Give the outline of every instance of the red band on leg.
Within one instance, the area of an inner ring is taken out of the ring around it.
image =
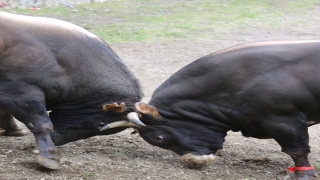
[[[295,167],[291,167],[287,168],[289,172],[294,172],[295,171]]]
[[[302,171],[314,170],[314,167],[312,166],[308,166],[310,167],[292,167],[286,168],[291,172],[293,172],[297,170]]]

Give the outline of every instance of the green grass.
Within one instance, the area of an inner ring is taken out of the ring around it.
[[[85,180],[93,179],[95,177],[95,173],[94,172],[86,171],[85,171],[82,176]]]
[[[33,11],[29,9],[14,9],[6,11],[22,14],[38,16],[47,16],[61,19],[72,22],[85,28],[103,38],[109,43],[122,42],[159,42],[186,40],[195,40],[203,38],[214,38],[218,36],[223,36],[224,33],[230,33],[249,32],[253,26],[265,26],[269,28],[281,28],[283,20],[288,15],[294,14],[301,18],[292,22],[293,25],[306,23],[308,19],[304,18],[305,12],[319,4],[319,0],[285,0],[281,1],[269,0],[240,0],[218,1],[219,0],[179,1],[141,0],[118,0],[116,1],[108,1],[104,3],[96,3],[77,5],[73,8],[69,7],[49,8],[41,8],[41,10]]]

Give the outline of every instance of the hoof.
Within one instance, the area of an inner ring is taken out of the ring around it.
[[[296,171],[295,173],[291,173],[289,174],[291,178],[291,179],[296,180],[317,180],[319,179],[318,175],[315,171],[311,170],[313,171]]]
[[[37,154],[36,159],[37,163],[44,167],[49,169],[56,170],[59,168],[59,163],[55,160],[43,157],[44,156],[38,155]]]
[[[22,130],[10,131],[6,131],[8,130],[5,131],[1,134],[4,136],[24,136],[25,134]]]

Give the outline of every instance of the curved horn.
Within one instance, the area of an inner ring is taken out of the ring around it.
[[[108,129],[120,127],[137,127],[140,125],[137,125],[127,120],[123,120],[121,121],[117,121],[106,125],[102,127],[99,131],[102,131]]]
[[[138,116],[138,113],[134,112],[131,112],[127,114],[128,120],[133,123],[137,125],[143,126],[147,126],[145,124],[141,122]]]

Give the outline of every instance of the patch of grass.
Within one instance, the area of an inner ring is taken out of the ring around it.
[[[116,152],[114,155],[115,158],[120,159],[126,160],[130,158],[123,152]]]
[[[320,162],[317,162],[313,164],[315,170],[316,170],[320,169]]]
[[[319,0],[285,0],[281,1],[269,0],[241,0],[219,1],[200,0],[198,1],[173,1],[147,0],[120,0],[116,1],[108,1],[104,3],[96,3],[77,5],[73,8],[69,7],[64,7],[52,8],[46,7],[36,11],[32,11],[29,9],[12,9],[7,11],[21,14],[25,14],[35,16],[47,16],[66,20],[72,22],[85,28],[103,38],[109,43],[118,42],[149,42],[170,41],[183,40],[181,39],[195,40],[200,37],[204,37],[209,39],[230,32],[249,32],[255,26],[266,26],[272,28],[281,28],[282,23],[288,14],[301,14],[300,19],[296,19],[292,25],[305,23],[308,18],[304,18],[305,12],[319,4]]]
[[[94,172],[90,172],[86,171],[86,173],[85,171],[83,175],[82,175],[85,180],[88,180],[93,178],[94,176],[95,178],[95,173]]]
[[[33,155],[29,156],[31,155],[26,155],[23,157],[23,161],[29,163],[35,162],[35,156]]]

